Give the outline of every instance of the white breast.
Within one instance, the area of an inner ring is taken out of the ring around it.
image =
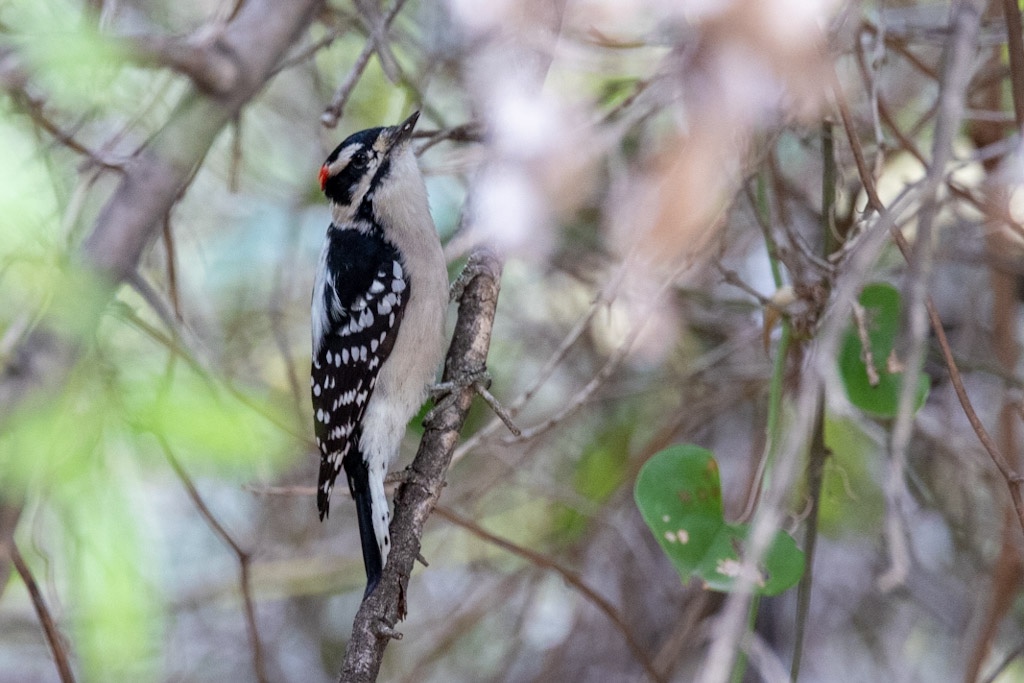
[[[389,181],[382,184],[373,200],[377,220],[383,228],[386,238],[396,246],[402,257],[411,285],[411,293],[391,356],[381,370],[363,422],[364,428],[361,444],[368,459],[388,467],[396,457],[407,423],[422,405],[444,353],[444,327],[448,298],[447,270],[441,246],[429,209],[425,185],[409,147],[392,159]]]

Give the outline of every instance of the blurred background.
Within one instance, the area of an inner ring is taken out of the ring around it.
[[[1024,51],[1017,3],[809,0],[297,1],[303,12],[256,0],[0,0],[0,683],[62,680],[42,624],[52,626],[77,679],[89,681],[335,681],[364,583],[354,509],[340,486],[328,521],[318,522],[313,497],[318,461],[307,389],[310,355],[309,304],[315,262],[330,214],[315,180],[322,160],[347,134],[422,111],[415,141],[453,278],[477,244],[493,245],[505,261],[489,363],[493,390],[525,433],[513,437],[481,401],[473,408],[455,457],[407,596],[409,615],[384,656],[382,681],[713,681],[717,645],[745,653],[731,680],[789,680],[796,652],[802,681],[1024,681],[1021,586],[1024,533],[1008,492],[1020,484],[999,472],[962,409],[925,311],[932,300],[970,402],[1010,471],[1017,467],[1021,411],[1019,299],[1024,211]],[[815,562],[802,587],[757,602],[746,646],[718,627],[726,597],[677,572],[638,513],[632,490],[640,468],[654,453],[679,442],[707,447],[719,462],[725,517],[788,531]],[[889,282],[903,295],[896,342],[880,367],[896,377],[922,367],[931,391],[886,412],[858,400],[836,361],[858,329],[854,302],[868,282]],[[110,237],[150,200],[164,202],[136,238]],[[409,464],[422,431],[418,418],[409,429],[400,467]],[[288,12],[299,18],[264,46],[260,38]],[[909,243],[909,264],[889,235],[893,229]]]

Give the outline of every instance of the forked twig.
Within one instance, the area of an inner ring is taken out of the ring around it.
[[[250,574],[251,553],[241,547],[213,514],[199,493],[187,472],[176,457],[163,434],[154,433],[166,458],[185,489],[200,515],[215,534],[234,552],[240,567],[240,586],[248,635],[253,655],[253,665],[257,681],[264,683],[268,681],[263,653],[257,625],[254,602],[252,598]]]

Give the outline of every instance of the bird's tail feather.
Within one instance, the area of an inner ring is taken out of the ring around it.
[[[364,597],[369,595],[379,583],[383,568],[383,560],[375,530],[373,502],[376,492],[371,489],[371,478],[361,453],[351,453],[343,460],[350,488],[356,507],[362,552],[367,581],[367,585]],[[380,483],[380,495],[383,496],[383,481]]]

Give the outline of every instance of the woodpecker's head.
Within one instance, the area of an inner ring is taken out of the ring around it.
[[[349,218],[354,218],[364,204],[372,204],[375,192],[408,165],[403,157],[407,154],[412,158],[410,143],[412,133],[419,116],[418,110],[397,126],[372,128],[355,133],[343,141],[326,159],[319,172],[320,186],[336,211]]]

